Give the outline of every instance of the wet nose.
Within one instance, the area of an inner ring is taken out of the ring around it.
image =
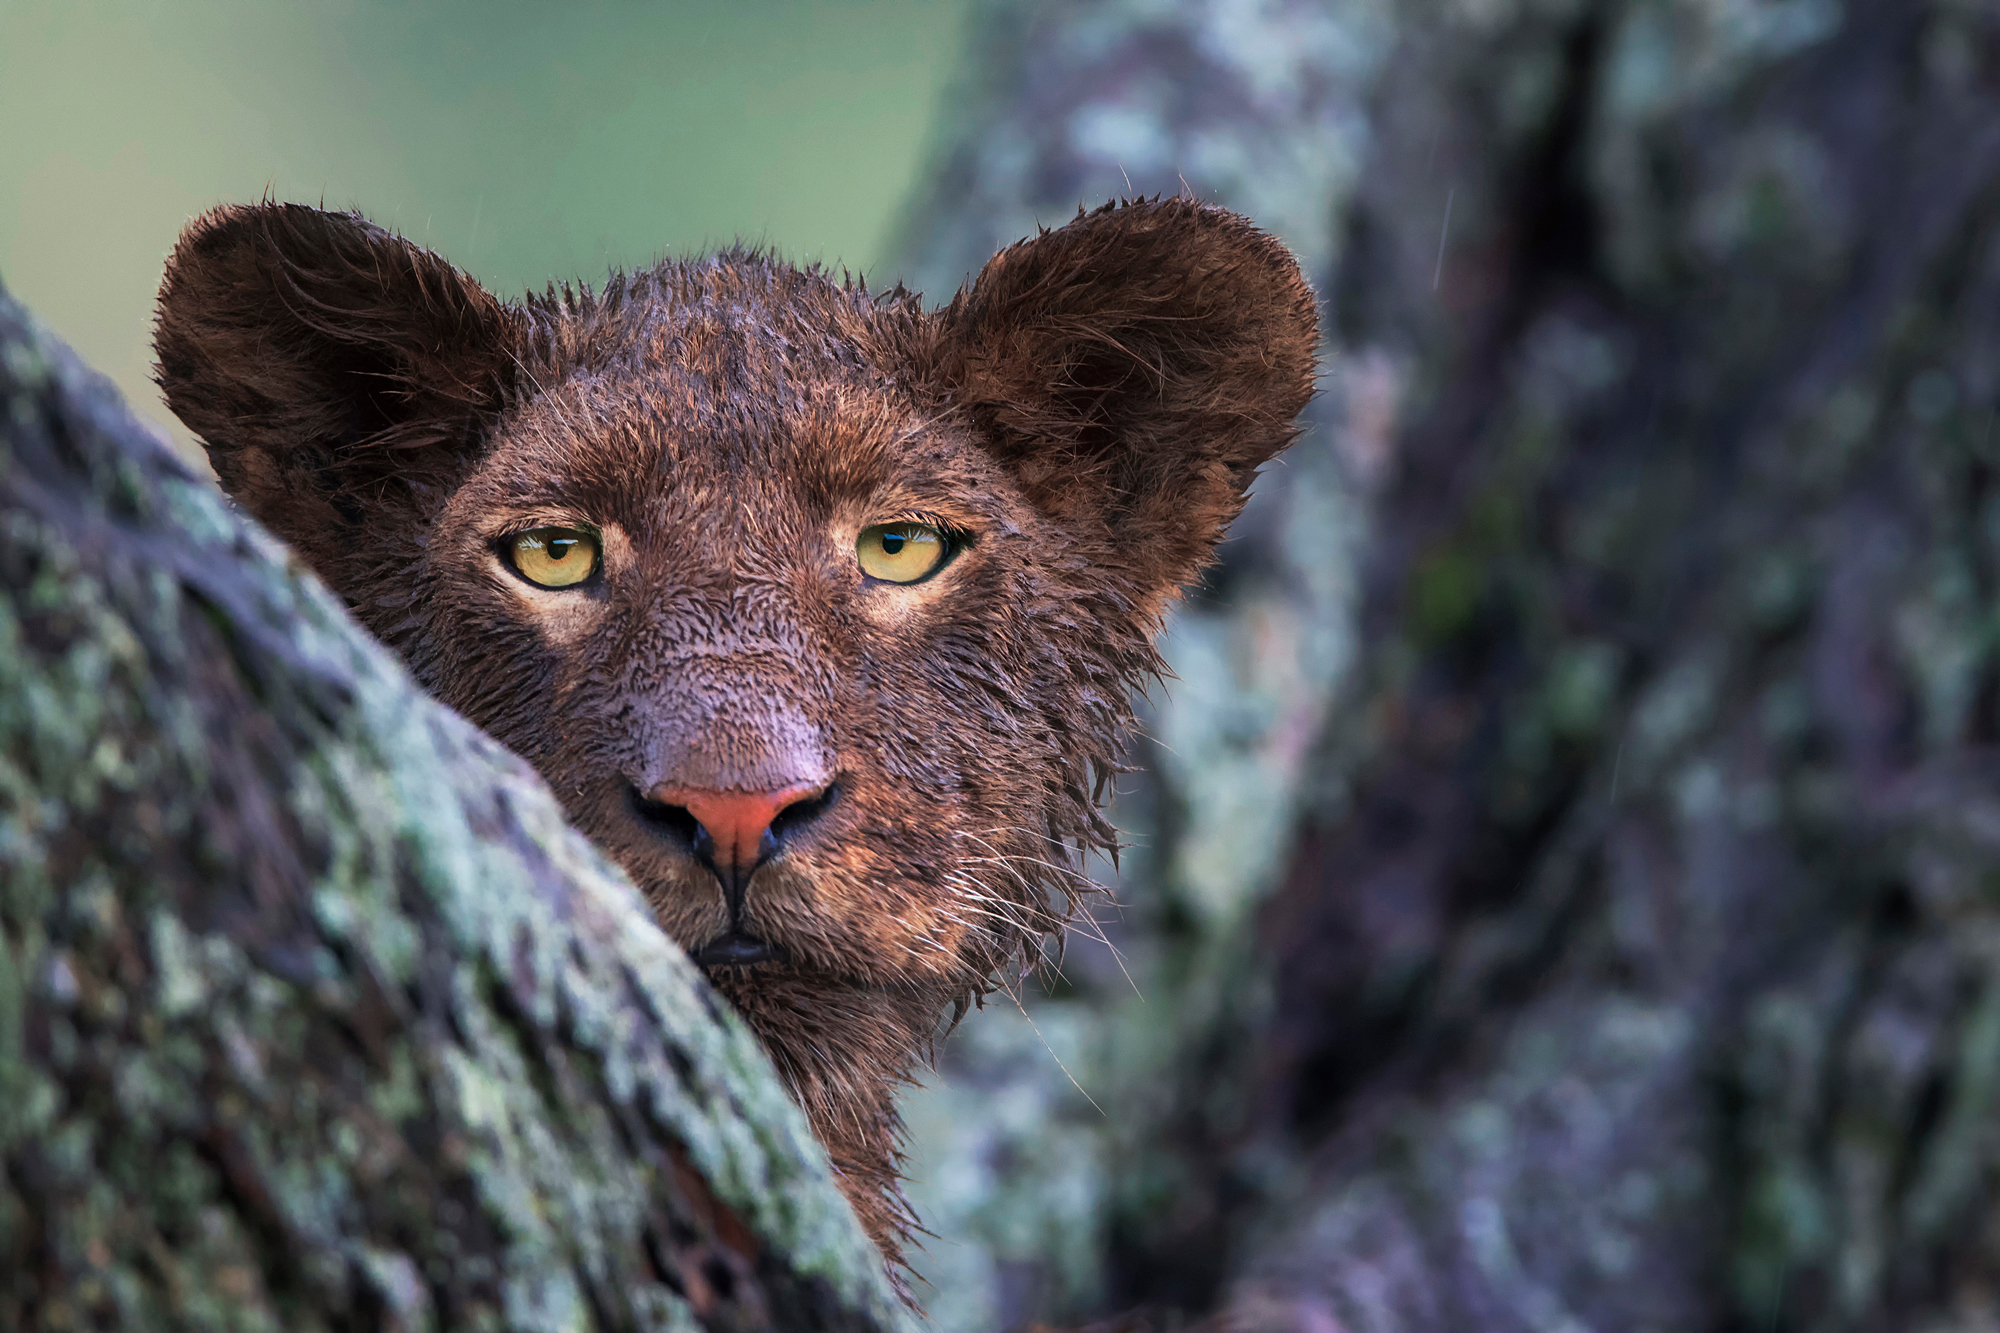
[[[744,792],[695,789],[668,783],[647,794],[653,803],[685,809],[698,826],[694,840],[695,855],[714,866],[734,906],[750,874],[761,862],[776,852],[781,835],[811,820],[830,802],[831,784],[800,783],[771,791]]]

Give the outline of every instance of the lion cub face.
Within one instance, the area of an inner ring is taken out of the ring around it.
[[[502,417],[483,455],[440,506],[419,560],[429,584],[420,671],[437,692],[537,765],[583,829],[632,874],[668,930],[702,965],[940,998],[964,992],[1056,924],[1036,862],[1059,858],[1050,840],[1086,831],[1060,795],[1074,668],[1034,623],[1057,589],[1049,566],[1062,544],[993,458],[859,355],[854,341],[827,339],[824,310],[799,301],[842,297],[748,259],[631,283],[618,306],[585,316],[593,360]]]
[[[1236,216],[1176,200],[1105,209],[1001,253],[947,309],[928,313],[899,292],[885,301],[756,254],[734,253],[614,279],[605,291],[502,304],[438,258],[353,217],[282,205],[222,209],[190,227],[168,267],[156,346],[168,402],[204,439],[224,487],[297,549],[435,693],[534,763],[584,832],[629,872],[666,928],[756,1026],[841,1170],[864,1220],[893,1254],[902,1215],[892,1168],[898,1129],[890,1093],[947,1012],[1011,966],[1030,965],[1074,907],[1077,853],[1112,839],[1092,800],[1113,768],[1132,686],[1158,665],[1151,644],[1165,606],[1210,553],[1257,467],[1289,440],[1312,381],[1313,301],[1284,249]]]

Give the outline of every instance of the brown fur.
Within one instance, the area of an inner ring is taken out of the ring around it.
[[[1001,252],[947,308],[931,313],[899,291],[883,298],[741,249],[506,305],[434,255],[352,216],[271,203],[219,209],[188,227],[167,267],[157,330],[158,378],[174,411],[204,438],[223,487],[294,547],[433,691],[537,765],[579,826],[628,870],[674,938],[694,950],[730,925],[717,880],[637,795],[670,781],[723,791],[772,789],[808,771],[834,777],[838,797],[749,880],[742,923],[789,958],[712,975],[762,1037],[830,1154],[860,1217],[892,1260],[906,1232],[893,1093],[950,1012],[1039,956],[1076,907],[1078,852],[1113,845],[1095,801],[1117,764],[1132,688],[1161,666],[1152,644],[1168,602],[1209,557],[1258,466],[1287,444],[1313,383],[1314,300],[1285,248],[1236,215],[1175,199],[1110,206]],[[858,529],[913,514],[962,531],[965,546],[935,578],[912,586],[865,582],[854,563]],[[500,561],[501,538],[539,525],[598,526],[605,532],[602,577],[562,593],[532,590]]]

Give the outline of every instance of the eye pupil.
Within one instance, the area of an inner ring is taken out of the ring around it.
[[[856,555],[862,574],[884,582],[903,584],[920,582],[941,567],[951,554],[951,546],[943,532],[933,526],[911,522],[873,526],[863,529],[857,541]]]
[[[597,566],[598,544],[590,535],[573,530],[544,528],[522,533],[513,539],[508,555],[515,569],[530,582],[545,588],[567,588],[581,584],[590,578]]]

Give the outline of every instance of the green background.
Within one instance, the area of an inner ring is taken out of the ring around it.
[[[184,222],[218,202],[274,197],[357,209],[441,252],[506,296],[557,278],[599,282],[610,266],[636,266],[739,239],[885,279],[900,210],[925,156],[928,128],[961,40],[966,0],[733,0],[729,3],[550,3],[215,0],[0,0],[0,280],[189,449],[149,382],[151,307],[165,257]]]

